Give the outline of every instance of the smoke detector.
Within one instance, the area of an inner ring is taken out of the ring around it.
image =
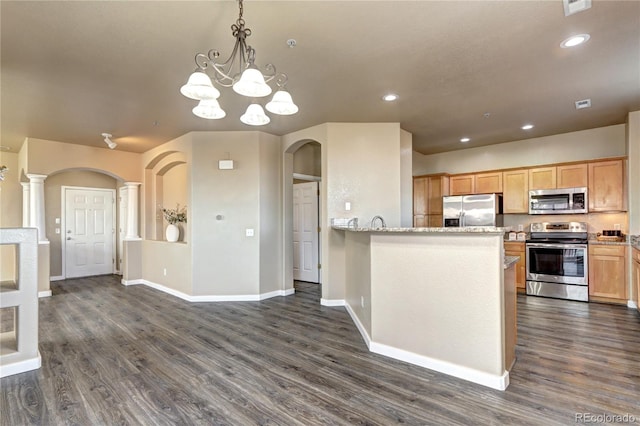
[[[112,137],[112,135],[108,133],[101,133],[102,137],[104,137],[104,141],[108,146],[110,149],[114,149],[117,147],[117,143],[113,142],[110,138]]]
[[[565,17],[591,8],[591,0],[563,0],[564,11]]]

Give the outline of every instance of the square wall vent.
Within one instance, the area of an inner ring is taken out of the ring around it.
[[[563,0],[564,11],[565,17],[591,8],[591,0]]]
[[[582,109],[591,107],[591,101],[590,99],[586,99],[584,100],[576,101],[575,104],[576,109]]]

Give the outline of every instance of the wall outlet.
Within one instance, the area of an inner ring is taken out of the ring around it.
[[[619,224],[614,224],[614,230],[621,230],[621,225]]]
[[[524,231],[522,230],[524,229],[522,224],[519,224],[517,227],[517,231],[520,232]]]
[[[165,268],[164,267],[163,272],[164,276],[168,275],[167,274],[167,269]]]
[[[55,220],[55,224],[59,224],[61,223],[61,219],[58,217],[56,217]]]
[[[253,237],[254,235],[254,229],[252,229],[248,228],[247,230],[246,228],[246,236],[249,237]]]
[[[345,202],[345,211],[350,211],[351,209],[351,203],[349,202]]]
[[[60,234],[60,228],[55,228],[55,232],[56,234]]]

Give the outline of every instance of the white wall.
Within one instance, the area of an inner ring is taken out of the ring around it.
[[[461,173],[522,167],[554,163],[577,161],[622,156],[626,156],[625,124],[617,125],[544,137],[511,142],[429,155],[424,155],[414,152],[413,159],[413,176],[436,173]]]

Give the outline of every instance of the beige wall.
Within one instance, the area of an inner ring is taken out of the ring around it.
[[[142,182],[141,154],[80,145],[31,138],[27,138],[21,150],[26,150],[26,164],[22,165],[25,169],[25,173],[34,173],[48,175],[58,171],[78,168],[85,169],[101,170],[117,178],[127,181]]]
[[[260,140],[257,132],[193,132],[192,182],[191,189],[191,229],[198,231],[192,234],[193,295],[254,295],[259,292],[260,268]],[[227,154],[234,162],[234,170],[219,170],[217,166],[219,159],[227,159]],[[246,237],[245,229],[254,229],[254,237]]]
[[[282,255],[282,176],[280,138],[266,133],[259,133],[259,159],[260,175],[259,180],[260,202],[260,222],[259,226],[260,258],[260,283],[259,294],[265,294],[283,289],[282,282],[282,270],[283,266]]]
[[[62,234],[56,234],[56,228],[63,229],[63,224],[55,224],[56,217],[62,220],[64,205],[64,200],[62,200],[61,190],[62,186],[70,186],[88,188],[93,188],[116,189],[117,185],[117,181],[113,178],[104,174],[90,171],[68,171],[51,175],[46,178],[44,186],[45,198],[45,220],[46,236],[50,243],[50,275],[54,277],[62,276],[62,249],[61,238]],[[117,191],[115,195],[117,201]],[[117,207],[115,211],[117,217]]]
[[[5,180],[0,183],[0,228],[9,228],[22,227],[22,187],[19,180],[20,175],[18,154],[4,151],[0,151],[0,165],[5,165],[9,170],[5,174]],[[0,281],[11,280],[15,279],[16,246],[12,245],[0,245]]]
[[[188,295],[193,295],[191,277],[190,247],[187,243],[145,240],[143,240],[141,257],[142,265],[142,276],[145,280]]]
[[[321,176],[321,147],[319,143],[315,142],[311,142],[304,145],[294,152],[293,157],[293,172],[295,173],[313,176]]]
[[[371,264],[370,233],[361,233],[351,232],[347,234],[343,231],[335,231],[345,233],[345,252],[346,278],[345,301],[357,317],[370,339],[372,331],[371,318]]]
[[[412,134],[401,129],[400,132],[400,158],[401,164],[400,168],[401,172],[401,227],[413,227],[413,187],[412,174],[413,170],[412,161],[412,156],[413,152],[412,145]]]
[[[629,178],[628,182],[629,186],[628,190],[629,198],[629,234],[640,235],[640,111],[636,111],[629,114],[628,118],[627,139],[628,170]]]
[[[435,173],[461,173],[508,168],[513,168],[555,163],[577,161],[626,155],[625,142],[625,124],[617,125],[569,133],[486,146],[430,155],[426,156],[415,152],[413,158],[413,176]]]

